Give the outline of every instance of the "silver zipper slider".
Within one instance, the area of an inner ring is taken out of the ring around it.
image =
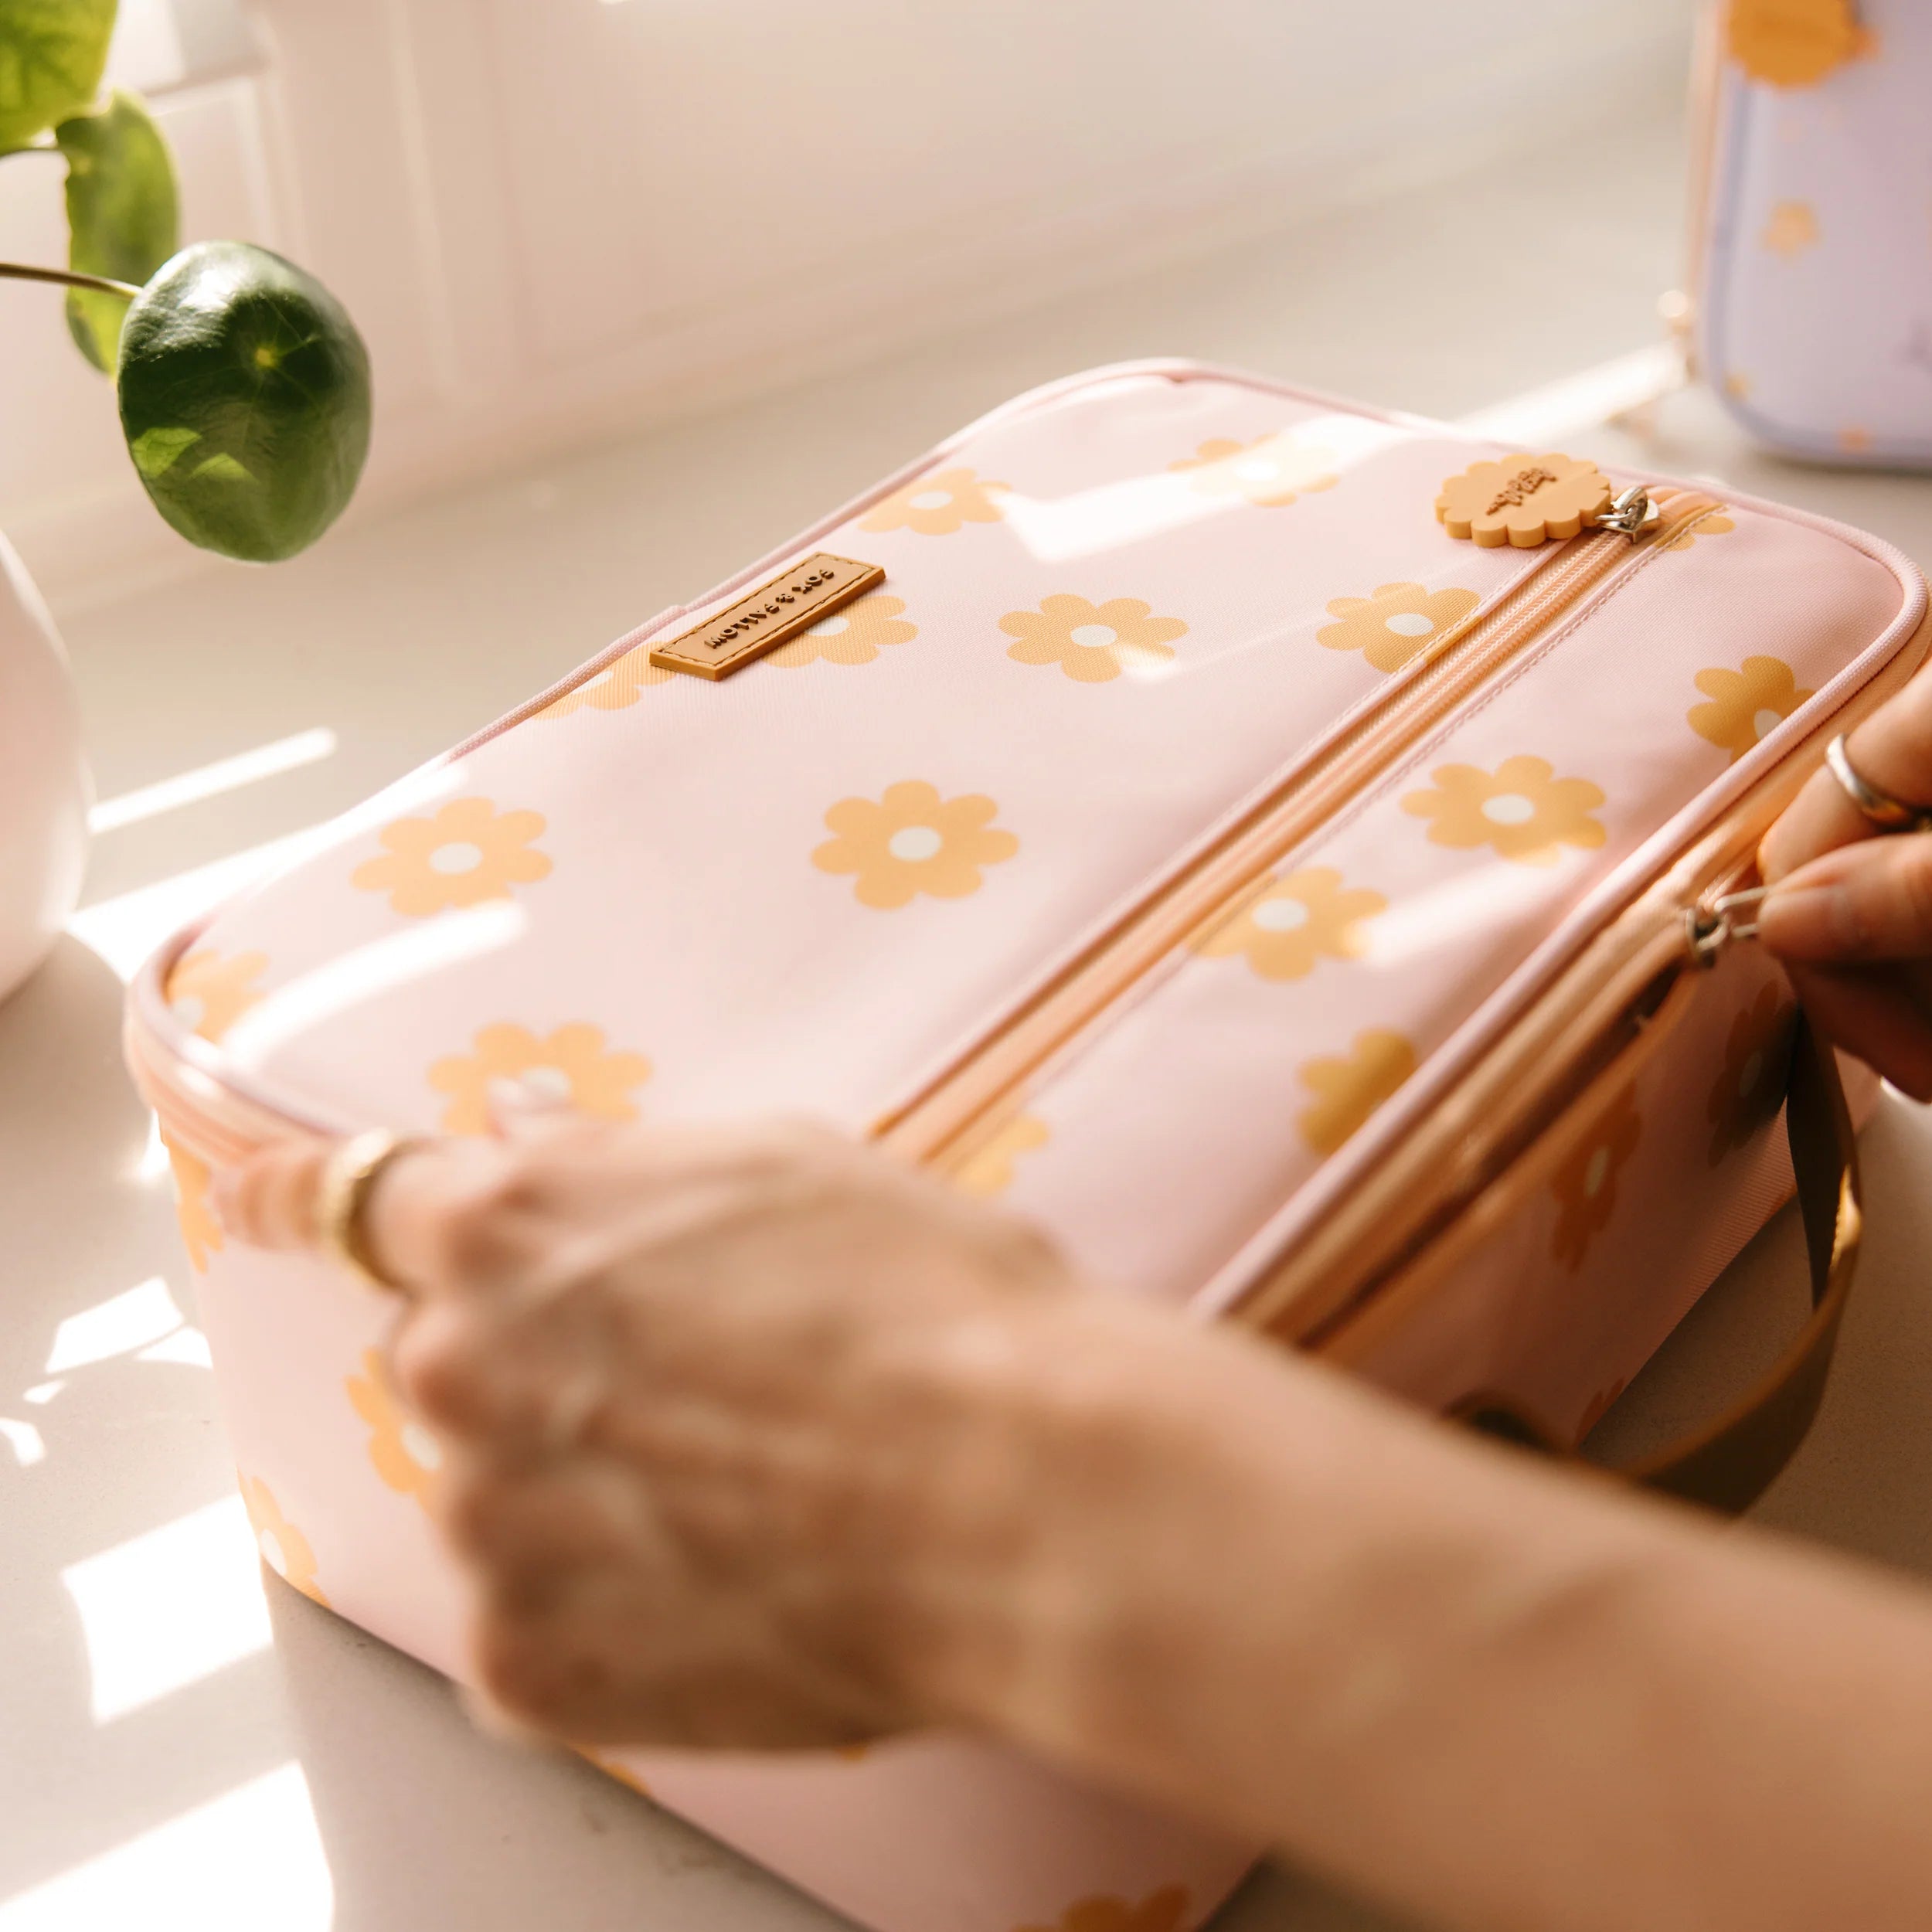
[[[1760,935],[1757,912],[1770,888],[1758,886],[1722,895],[1707,908],[1694,906],[1687,909],[1685,916],[1688,945],[1695,962],[1702,968],[1712,968],[1732,943],[1753,941]]]
[[[1641,535],[1656,526],[1662,519],[1662,506],[1651,499],[1645,486],[1635,484],[1615,497],[1610,507],[1598,517],[1594,526],[1596,529],[1615,531],[1634,543]]]

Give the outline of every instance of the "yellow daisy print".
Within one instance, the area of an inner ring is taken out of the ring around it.
[[[638,1111],[631,1093],[649,1078],[651,1063],[636,1053],[607,1049],[601,1029],[581,1022],[565,1024],[542,1038],[515,1022],[498,1022],[485,1026],[474,1036],[471,1053],[444,1057],[433,1063],[427,1075],[430,1086],[451,1097],[440,1122],[445,1132],[483,1134],[491,1128],[490,1098],[498,1083],[529,1090],[596,1117],[618,1121],[635,1119]]]
[[[920,893],[947,900],[964,897],[981,888],[982,867],[1011,859],[1019,850],[1019,839],[1011,832],[992,826],[998,810],[995,800],[971,794],[945,801],[928,782],[906,780],[889,787],[878,802],[857,797],[839,801],[825,813],[825,825],[835,836],[813,850],[814,866],[827,873],[856,876],[855,896],[861,903],[881,910],[902,908]]]
[[[1813,204],[1804,200],[1784,200],[1773,206],[1760,239],[1764,247],[1788,261],[1794,259],[1818,242],[1821,230]]]
[[[165,993],[171,1011],[178,1021],[203,1039],[216,1042],[241,1015],[262,1000],[265,995],[253,985],[270,964],[265,954],[253,951],[226,956],[209,947],[187,953],[168,975]]]
[[[179,1226],[192,1266],[198,1274],[206,1272],[210,1256],[225,1245],[224,1232],[210,1200],[212,1175],[208,1165],[179,1148],[169,1145],[167,1149],[175,1189]]]
[[[1811,690],[1797,688],[1794,668],[1783,660],[1768,656],[1748,657],[1740,670],[1709,667],[1696,673],[1695,685],[1710,702],[1692,706],[1685,716],[1694,732],[1726,752],[1734,764],[1815,695]]]
[[[1505,760],[1493,774],[1464,764],[1443,767],[1432,773],[1432,788],[1407,794],[1400,802],[1406,813],[1430,820],[1428,838],[1434,843],[1459,850],[1488,846],[1506,859],[1526,865],[1551,866],[1559,862],[1565,849],[1597,849],[1607,842],[1606,828],[1590,815],[1607,801],[1600,787],[1583,778],[1556,777],[1550,764],[1540,757],[1521,754]]]
[[[406,818],[391,822],[379,835],[385,854],[362,863],[351,876],[356,889],[388,893],[393,912],[419,918],[513,896],[512,887],[543,879],[552,871],[552,861],[532,845],[547,826],[543,815],[527,809],[498,811],[487,798],[471,798],[450,802],[430,818]]]
[[[649,663],[649,646],[645,645],[623,655],[536,714],[539,718],[560,719],[588,707],[608,712],[627,709],[637,702],[645,686],[667,682],[676,674]]]
[[[1209,496],[1238,496],[1260,508],[1287,507],[1304,495],[1332,489],[1339,479],[1332,466],[1338,461],[1333,451],[1299,444],[1284,431],[1264,436],[1247,445],[1233,439],[1215,438],[1201,443],[1194,454],[1170,464],[1170,471],[1186,474],[1191,489]]]
[[[1057,665],[1066,677],[1085,684],[1111,682],[1124,672],[1143,675],[1155,672],[1175,657],[1170,642],[1187,633],[1188,626],[1179,618],[1153,616],[1148,602],[1123,596],[1097,604],[1074,594],[1064,593],[1047,596],[1036,611],[1008,612],[999,619],[999,629],[1016,639],[1006,654],[1016,662],[1034,665]]]
[[[1419,1061],[1414,1047],[1405,1037],[1389,1029],[1372,1029],[1358,1033],[1345,1055],[1319,1057],[1304,1063],[1298,1070],[1299,1078],[1316,1097],[1298,1116],[1298,1124],[1304,1142],[1315,1151],[1324,1156],[1334,1155],[1413,1073]]]
[[[1729,54],[1750,77],[1781,87],[1798,87],[1815,85],[1845,63],[1876,51],[1876,39],[1859,25],[1854,0],[1730,0],[1725,22]]]
[[[1269,880],[1243,906],[1199,934],[1190,943],[1194,951],[1207,958],[1244,956],[1251,970],[1264,979],[1277,981],[1298,980],[1311,974],[1321,958],[1350,961],[1363,956],[1368,944],[1363,923],[1388,909],[1383,895],[1366,889],[1345,889],[1340,872],[1318,866]]]
[[[370,1461],[383,1482],[393,1491],[427,1505],[437,1481],[443,1462],[442,1447],[434,1434],[405,1410],[393,1393],[380,1353],[372,1348],[362,1352],[361,1374],[349,1376],[345,1386],[352,1406],[371,1431],[368,1447]]]
[[[1117,1896],[1094,1896],[1077,1901],[1060,1913],[1052,1926],[1031,1924],[1015,1929],[1016,1932],[1179,1932],[1187,1917],[1189,1898],[1185,1886],[1165,1886],[1135,1903]]]
[[[1689,550],[1700,539],[1719,537],[1733,532],[1737,526],[1733,518],[1718,512],[1706,515],[1660,546],[1662,549],[1673,551]]]
[[[1474,611],[1479,600],[1478,592],[1451,587],[1432,593],[1420,583],[1399,582],[1379,585],[1369,597],[1338,597],[1327,604],[1328,614],[1338,621],[1317,631],[1317,642],[1332,651],[1362,652],[1372,668],[1389,673],[1400,669]]]
[[[904,529],[926,536],[955,534],[968,523],[989,523],[1001,521],[1004,513],[994,492],[1006,491],[1006,484],[980,478],[974,470],[961,466],[918,478],[875,506],[861,521],[860,529],[878,534]]]
[[[850,666],[876,661],[883,649],[913,640],[918,634],[916,624],[903,620],[904,600],[886,594],[865,597],[823,618],[795,638],[767,654],[763,662],[784,668],[799,668],[820,662]]]
[[[1716,1168],[1732,1151],[1745,1146],[1777,1114],[1784,1099],[1793,1038],[1795,1009],[1782,997],[1777,985],[1766,985],[1750,1006],[1735,1016],[1729,1033],[1722,1070],[1707,1096],[1706,1117],[1713,1131],[1707,1155],[1709,1165]]]
[[[959,1190],[977,1198],[993,1198],[1012,1185],[1019,1159],[1047,1145],[1051,1134],[1044,1122],[1025,1112],[997,1114],[967,1142],[961,1163],[952,1170],[950,1179]]]
[[[328,1601],[317,1583],[317,1563],[312,1549],[303,1534],[285,1519],[271,1489],[263,1478],[237,1475],[240,1491],[262,1560],[279,1577],[325,1607]]]
[[[1604,1120],[1565,1162],[1552,1181],[1559,1210],[1552,1240],[1553,1253],[1571,1272],[1580,1267],[1594,1237],[1610,1224],[1616,1207],[1617,1175],[1637,1149],[1642,1124],[1634,1107],[1633,1089],[1625,1088],[1612,1103]]]

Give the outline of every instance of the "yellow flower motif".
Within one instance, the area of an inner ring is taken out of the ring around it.
[[[169,1145],[167,1149],[175,1189],[179,1226],[191,1264],[197,1274],[206,1273],[211,1253],[225,1245],[224,1230],[210,1203],[211,1172],[206,1165],[182,1149]]]
[[[1347,1055],[1319,1057],[1305,1063],[1298,1070],[1301,1080],[1317,1097],[1299,1116],[1298,1124],[1303,1138],[1311,1149],[1324,1156],[1335,1154],[1414,1073],[1418,1060],[1413,1045],[1402,1036],[1388,1029],[1372,1029],[1357,1034]]]
[[[176,964],[167,979],[166,997],[172,1012],[182,1024],[204,1039],[216,1042],[243,1014],[264,999],[264,995],[251,984],[268,968],[267,955],[253,951],[226,956],[213,949],[204,948],[189,952]]]
[[[1339,479],[1332,468],[1338,458],[1332,450],[1298,444],[1287,431],[1263,436],[1248,445],[1228,438],[1213,438],[1199,444],[1195,455],[1172,462],[1170,471],[1188,473],[1191,488],[1211,496],[1238,495],[1260,507],[1287,507],[1301,495],[1332,489]]]
[[[1519,754],[1505,760],[1494,774],[1463,764],[1439,767],[1431,774],[1434,788],[1408,794],[1400,801],[1406,813],[1431,820],[1428,835],[1431,842],[1460,850],[1488,845],[1505,859],[1522,864],[1549,866],[1560,862],[1564,846],[1593,850],[1606,844],[1606,828],[1590,814],[1605,803],[1605,794],[1596,784],[1582,778],[1556,778],[1548,760]]]
[[[483,1134],[491,1129],[491,1090],[499,1082],[533,1090],[545,1098],[567,1102],[578,1111],[613,1121],[635,1119],[638,1110],[630,1094],[651,1076],[651,1062],[635,1053],[606,1049],[603,1031],[594,1025],[582,1022],[564,1024],[543,1039],[515,1023],[500,1022],[486,1026],[475,1035],[471,1054],[447,1056],[432,1064],[427,1077],[431,1087],[452,1097],[440,1122],[445,1132]]]
[[[316,1581],[316,1560],[308,1541],[295,1526],[286,1520],[269,1485],[260,1478],[237,1475],[240,1491],[262,1560],[278,1577],[325,1607],[328,1601]]]
[[[1594,1236],[1608,1226],[1615,1209],[1618,1173],[1634,1152],[1641,1136],[1641,1122],[1634,1107],[1633,1089],[1621,1090],[1596,1129],[1566,1159],[1553,1179],[1553,1188],[1558,1205],[1558,1215],[1553,1235],[1552,1253],[1572,1272],[1580,1267]]]
[[[512,896],[512,886],[539,881],[549,874],[553,862],[531,845],[546,828],[543,815],[527,809],[498,812],[489,799],[471,798],[450,802],[430,818],[406,818],[389,823],[379,835],[386,853],[363,863],[352,876],[351,884],[361,889],[389,893],[392,910],[400,915],[420,917]]]
[[[1387,910],[1383,896],[1366,889],[1343,889],[1342,873],[1328,867],[1311,867],[1267,881],[1247,903],[1199,933],[1189,942],[1193,950],[1208,958],[1244,955],[1251,970],[1265,979],[1282,982],[1305,978],[1323,957],[1345,961],[1362,957],[1368,946],[1362,923]]]
[[[1815,84],[1850,60],[1876,51],[1876,38],[1860,27],[1852,0],[1730,0],[1726,26],[1730,55],[1753,78],[1787,88]]]
[[[942,536],[957,532],[968,522],[988,523],[1001,521],[1004,512],[992,492],[1006,491],[1008,485],[981,478],[970,468],[956,468],[917,478],[876,506],[861,522],[860,529],[876,533],[906,529],[922,536]]]
[[[1179,1932],[1188,1914],[1189,1894],[1183,1886],[1175,1885],[1162,1887],[1135,1904],[1120,1896],[1093,1896],[1069,1905],[1050,1927],[1035,1924],[1017,1928],[1015,1932]]]
[[[959,1165],[952,1169],[951,1177],[955,1187],[970,1196],[987,1199],[1002,1193],[1013,1183],[1019,1158],[1046,1145],[1050,1137],[1046,1124],[1032,1115],[1022,1112],[1008,1114],[997,1114],[966,1143]]]
[[[903,600],[886,594],[864,597],[818,621],[795,638],[766,655],[764,662],[786,668],[798,668],[819,662],[857,665],[876,660],[882,649],[912,640],[917,636],[917,627],[900,617],[906,607]]]
[[[981,867],[1011,859],[1019,849],[1016,836],[989,824],[998,811],[995,800],[970,794],[946,801],[930,783],[909,780],[889,786],[879,802],[855,797],[839,801],[825,813],[825,825],[837,836],[815,848],[811,857],[815,867],[830,874],[857,874],[855,895],[861,903],[883,910],[902,907],[921,893],[945,900],[963,897],[980,889]]]
[[[1387,673],[1399,670],[1474,609],[1480,600],[1477,592],[1452,587],[1431,594],[1420,583],[1401,582],[1380,585],[1368,598],[1338,597],[1327,604],[1328,614],[1340,621],[1317,631],[1317,641],[1330,650],[1363,652],[1370,666]]]
[[[1726,1044],[1723,1066],[1707,1097],[1706,1117],[1713,1130],[1707,1156],[1710,1166],[1716,1167],[1732,1150],[1747,1145],[1778,1113],[1784,1098],[1794,1032],[1794,1009],[1782,997],[1777,985],[1766,985],[1751,1006],[1734,1017]]]
[[[1712,702],[1692,706],[1686,715],[1693,731],[1727,753],[1733,764],[1742,758],[1815,694],[1811,690],[1796,688],[1794,668],[1784,661],[1769,656],[1752,656],[1746,659],[1740,671],[1713,667],[1697,672],[1695,684]]]
[[[1760,239],[1763,247],[1790,261],[1816,243],[1821,233],[1815,209],[1811,202],[1801,200],[1784,200],[1773,206]]]
[[[1175,656],[1168,643],[1187,633],[1188,626],[1179,618],[1154,617],[1147,601],[1123,596],[1098,605],[1077,594],[1063,593],[1046,596],[1036,611],[1009,611],[998,620],[1001,631],[1017,639],[1006,653],[1015,662],[1032,665],[1058,665],[1068,678],[1083,682],[1111,682],[1124,671],[1139,675],[1155,672]]]
[[[345,1386],[353,1407],[371,1430],[367,1453],[380,1479],[393,1490],[427,1504],[434,1488],[444,1458],[441,1447],[434,1434],[403,1409],[392,1391],[381,1355],[372,1348],[362,1353],[362,1374],[349,1376]]]
[[[628,652],[536,714],[539,718],[562,718],[587,707],[609,711],[628,709],[637,702],[644,687],[670,681],[675,672],[650,664],[648,644]]]
[[[1682,531],[1661,546],[1662,549],[1674,551],[1689,549],[1700,539],[1716,537],[1733,532],[1736,526],[1733,519],[1721,513],[1713,513],[1706,515]]]

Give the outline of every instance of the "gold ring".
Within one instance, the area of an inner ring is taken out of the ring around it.
[[[421,1144],[419,1141],[378,1128],[336,1142],[318,1178],[315,1206],[315,1235],[320,1250],[366,1284],[388,1294],[405,1293],[403,1285],[385,1277],[376,1267],[367,1248],[362,1220],[368,1196],[376,1180],[396,1157]]]
[[[1920,832],[1932,829],[1932,811],[1910,804],[1872,784],[1856,770],[1850,761],[1845,738],[1841,733],[1830,742],[1826,750],[1826,763],[1836,781],[1855,809],[1871,824],[1886,832]]]

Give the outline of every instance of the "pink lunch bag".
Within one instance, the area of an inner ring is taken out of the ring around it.
[[[1762,1389],[1645,1473],[1666,1487],[1736,1506],[1767,1481],[1813,1408],[1857,1233],[1844,1099],[1738,902],[1760,835],[1841,730],[1910,673],[1927,642],[1921,580],[1883,543],[1797,512],[1469,438],[1228,371],[1164,362],[1102,369],[1020,397],[693,604],[655,617],[565,680],[331,827],[299,864],[164,948],[131,995],[130,1063],[162,1118],[244,1495],[267,1563],[293,1585],[446,1672],[463,1668],[457,1583],[425,1516],[439,1452],[384,1383],[383,1301],[321,1264],[229,1243],[208,1206],[209,1170],[277,1136],[369,1128],[482,1133],[492,1083],[528,1081],[614,1121],[815,1114],[1036,1219],[1096,1279],[1313,1349],[1419,1403],[1563,1448],[1573,1444],[1794,1182],[1777,1117],[1784,1094],[1814,1247],[1815,1315]],[[1226,1894],[1251,1854],[978,1740],[931,1735],[843,1758],[621,1754],[607,1767],[881,1932],[1185,1932]]]
[[[1932,468],[1932,10],[1920,0],[1726,0],[1709,9],[1699,90],[1700,131],[1693,191],[1692,330],[1697,369],[1746,430],[1762,442],[1792,455],[1836,464]]]

